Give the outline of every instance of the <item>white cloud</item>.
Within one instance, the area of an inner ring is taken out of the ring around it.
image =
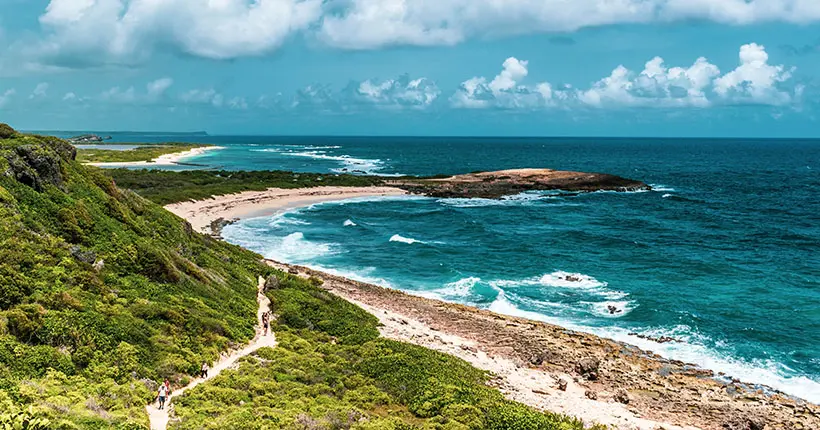
[[[375,82],[367,80],[353,86],[352,96],[359,101],[380,106],[402,108],[400,107],[426,108],[433,104],[440,94],[440,91],[434,82],[426,78],[412,79],[407,75],[403,75],[396,79],[390,79],[380,82]]]
[[[167,90],[173,83],[173,79],[167,77],[156,80],[149,83],[146,88],[148,97],[152,99],[157,99],[164,95]]]
[[[722,76],[718,67],[703,57],[697,58],[692,65],[684,67],[668,67],[660,56],[648,61],[640,72],[635,72],[620,64],[607,76],[593,83],[586,89],[573,89],[568,85],[556,87],[546,81],[529,87],[521,82],[529,75],[528,63],[512,57],[505,60],[502,72],[490,81],[483,77],[475,77],[463,82],[450,99],[453,107],[472,108],[530,108],[548,106],[564,106],[583,105],[601,108],[614,107],[705,107],[718,103],[750,103],[774,105],[788,104],[800,98],[804,87],[797,85],[788,90],[782,87],[791,77],[791,70],[782,65],[772,65],[768,63],[768,56],[763,46],[752,43],[740,47],[740,65]]]
[[[46,97],[48,88],[49,88],[49,84],[44,82],[38,84],[34,89],[31,95],[29,95],[29,99],[41,99]]]
[[[343,48],[368,49],[389,45],[452,45],[469,38],[493,35],[574,31],[580,28],[613,24],[662,22],[701,19],[730,24],[746,24],[760,22],[782,22],[807,23],[820,21],[820,2],[811,0],[533,0],[331,0],[333,13],[324,17],[318,34],[326,43]]]
[[[9,89],[4,92],[0,94],[0,108],[4,108],[10,101],[12,97],[16,94],[16,90],[14,89]]]
[[[514,57],[509,57],[502,63],[502,71],[490,81],[484,77],[474,77],[463,82],[457,91],[449,98],[453,107],[472,108],[498,107],[505,108],[532,108],[549,104],[554,96],[558,97],[562,95],[562,91],[557,91],[547,82],[539,83],[532,87],[521,85],[521,81],[529,75],[528,61],[518,59]]]
[[[770,65],[764,46],[752,43],[742,46],[739,55],[740,65],[734,70],[715,80],[714,85],[716,93],[725,98],[736,98],[752,102],[767,104],[779,104],[788,103],[791,98],[790,94],[777,88],[777,83],[783,82],[791,78],[792,69],[787,69],[782,65]]]
[[[80,57],[89,62],[130,63],[144,58],[159,46],[170,46],[186,53],[209,58],[222,59],[264,54],[279,47],[289,35],[306,27],[317,20],[321,13],[321,0],[222,0],[200,1],[176,0],[51,0],[39,21],[51,34],[39,48],[39,54],[56,62],[70,63]]]
[[[173,83],[173,79],[165,77],[152,81],[145,85],[145,92],[139,92],[132,86],[124,89],[118,86],[113,87],[100,94],[99,98],[104,101],[123,103],[151,103],[159,101],[164,95],[168,89]],[[63,98],[69,97],[70,92]],[[68,99],[76,99],[76,94],[74,97]]]
[[[62,99],[64,101],[71,101],[76,100],[78,99],[77,95],[73,92],[69,92],[65,94]]]
[[[180,95],[180,100],[186,103],[193,104],[207,104],[216,107],[222,107],[224,100],[224,96],[213,89],[209,89],[205,90],[201,89],[194,89]]]

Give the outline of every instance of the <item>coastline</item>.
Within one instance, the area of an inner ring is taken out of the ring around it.
[[[325,186],[321,187],[292,189],[270,188],[264,191],[250,191],[213,197],[209,199],[182,202],[166,205],[165,209],[186,220],[191,224],[194,230],[208,234],[214,234],[210,227],[212,222],[220,219],[232,221],[240,219],[267,216],[286,210],[309,206],[317,203],[367,197],[399,196],[408,194],[403,190],[391,187],[353,187]]]
[[[149,161],[115,162],[93,162],[84,164],[99,167],[107,167],[111,168],[122,167],[147,166],[168,166],[177,164],[183,160],[192,157],[201,155],[211,150],[224,149],[224,147],[216,146],[203,146],[184,151],[162,155]]]
[[[382,334],[390,338],[413,343],[457,356],[498,376],[496,382],[500,390],[511,399],[539,408],[576,416],[585,420],[614,425],[619,428],[664,429],[757,429],[761,422],[769,425],[765,428],[800,429],[820,428],[820,408],[813,404],[776,393],[769,395],[756,387],[736,381],[718,381],[714,372],[675,360],[669,360],[630,345],[544,323],[416,296],[302,267],[269,261],[274,267],[302,276],[316,276],[325,281],[325,288],[373,313],[383,323]],[[260,192],[246,192],[203,200],[178,203],[166,206],[168,210],[189,221],[196,231],[209,232],[211,222],[218,219],[231,220],[268,215],[321,202],[344,200],[350,198],[407,194],[403,190],[386,187],[318,187],[298,189],[271,189]],[[594,378],[589,378],[583,363],[594,357],[598,363]],[[558,388],[559,380],[566,382],[566,391]]]

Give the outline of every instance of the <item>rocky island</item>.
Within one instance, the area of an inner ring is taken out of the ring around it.
[[[488,172],[478,172],[439,178],[402,178],[384,181],[384,185],[397,187],[414,194],[420,194],[440,198],[488,198],[493,199],[528,191],[538,191],[559,190],[573,192],[608,191],[626,191],[649,190],[649,186],[643,182],[608,174],[529,168],[531,169],[516,169]]]

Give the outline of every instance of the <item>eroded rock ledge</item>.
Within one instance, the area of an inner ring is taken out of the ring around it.
[[[402,178],[385,181],[385,185],[401,188],[412,193],[441,198],[489,198],[493,199],[528,191],[537,191],[560,190],[574,192],[607,191],[634,191],[650,189],[649,185],[639,181],[608,174],[553,170],[549,169],[513,169],[490,172],[479,172],[443,178]]]

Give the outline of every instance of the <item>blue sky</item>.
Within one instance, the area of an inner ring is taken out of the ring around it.
[[[820,63],[820,0],[407,0],[0,0],[0,120],[22,129],[185,131],[238,134],[699,136],[816,137]]]

